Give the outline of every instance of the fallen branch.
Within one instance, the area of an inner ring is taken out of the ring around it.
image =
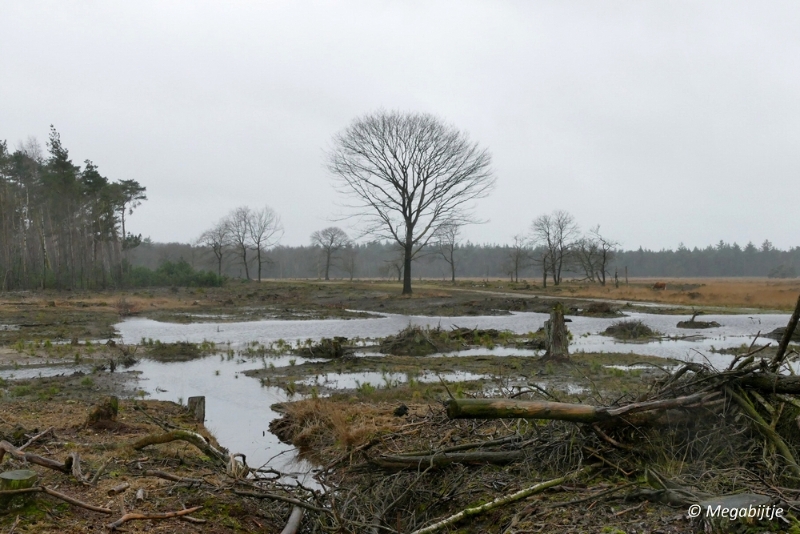
[[[228,462],[228,455],[218,450],[212,446],[199,434],[193,432],[182,430],[175,430],[162,434],[151,434],[137,440],[131,445],[134,449],[139,450],[150,445],[169,443],[173,441],[181,440],[191,444],[198,448],[205,454],[214,460],[226,463]]]
[[[24,444],[16,450],[22,451],[29,446],[46,435],[53,432],[54,428],[50,427],[42,432],[38,434],[33,436]]]
[[[167,480],[175,482],[186,483],[191,485],[195,484],[198,485],[204,483],[204,481],[200,479],[182,477],[158,470],[147,470],[144,472],[145,476],[153,476]]]
[[[114,512],[109,509],[95,506],[76,499],[45,486],[40,486],[36,487],[15,490],[6,490],[0,491],[0,496],[12,495],[30,493],[37,493],[39,492],[47,494],[79,507],[93,511],[106,514],[111,514]]]
[[[281,532],[281,534],[295,534],[298,530],[304,514],[303,508],[296,506],[293,508],[289,518],[284,528]]]
[[[109,459],[103,464],[100,467],[96,472],[92,478],[90,482],[90,485],[95,486],[108,465],[113,459]]]
[[[386,455],[370,460],[370,462],[382,468],[397,469],[436,467],[444,467],[455,463],[462,464],[485,464],[502,465],[509,464],[524,458],[524,451],[490,451],[459,453],[437,454],[421,456],[391,455]]]
[[[791,316],[780,342],[776,353],[770,365],[770,370],[775,372],[779,369],[783,362],[785,353],[789,343],[800,319],[800,296],[799,296],[793,313]]]
[[[551,487],[556,486],[586,471],[589,468],[584,468],[562,477],[543,482],[519,491],[507,496],[498,498],[488,503],[476,507],[464,509],[464,510],[437,522],[427,527],[413,531],[411,534],[430,534],[455,523],[465,518],[479,515],[483,513],[523,499],[537,493],[539,493]]]
[[[15,447],[10,443],[6,441],[0,441],[0,461],[1,463],[6,453],[10,455],[18,460],[38,465],[64,473],[69,474],[72,466],[72,457],[68,458],[66,462],[62,463],[55,460],[43,457],[35,454],[23,452]]]
[[[478,448],[490,447],[494,447],[518,441],[522,439],[519,435],[513,435],[493,440],[463,444],[437,450],[419,451],[414,451],[398,454],[398,456],[416,456],[442,454]]]
[[[116,530],[126,522],[134,520],[161,520],[184,516],[185,516],[203,508],[201,506],[197,506],[195,507],[175,512],[170,512],[154,514],[128,513],[124,514],[120,519],[108,525],[109,530]]]
[[[276,494],[261,492],[256,492],[241,490],[233,490],[233,493],[240,496],[251,497],[261,499],[266,499],[275,500],[289,504],[320,513],[331,514],[331,510],[315,506],[311,504],[292,498]]]
[[[694,405],[699,406],[715,398],[719,393],[700,392],[691,395],[669,399],[635,403],[615,408],[544,401],[526,401],[507,399],[452,399],[447,402],[447,414],[451,419],[462,418],[484,418],[489,419],[504,418],[553,419],[582,423],[597,423],[607,421],[630,414],[649,411],[661,411]]]

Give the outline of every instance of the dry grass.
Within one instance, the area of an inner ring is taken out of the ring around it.
[[[285,418],[277,419],[270,429],[284,440],[304,449],[319,451],[333,448],[348,450],[368,442],[371,438],[383,433],[391,431],[401,424],[404,420],[393,415],[394,406],[387,405],[376,410],[376,406],[359,403],[340,402],[323,399],[309,399],[285,405]]]
[[[545,289],[530,285],[530,291],[536,294],[559,295],[578,298],[582,297],[634,301],[640,301],[691,306],[711,306],[757,308],[767,310],[788,310],[793,309],[800,291],[800,279],[782,280],[763,278],[630,278],[627,286],[621,278],[619,288],[614,287],[612,278],[605,287],[587,282],[567,280],[559,287],[549,286]],[[504,291],[511,289],[522,289],[523,284],[514,284],[504,281],[480,282],[480,289]],[[654,290],[653,285],[657,282],[664,282],[667,286],[667,290]],[[462,281],[459,287],[468,287],[478,282]]]

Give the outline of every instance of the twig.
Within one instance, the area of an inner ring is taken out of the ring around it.
[[[102,475],[106,468],[113,459],[113,458],[108,460],[103,464],[101,466],[96,472],[92,478],[90,482],[90,485],[95,486],[97,483],[101,475]]]
[[[638,482],[631,482],[618,486],[590,495],[586,497],[570,501],[560,502],[544,505],[548,508],[552,508],[565,506],[569,506],[597,499],[604,496],[609,495],[638,484]]]
[[[262,499],[268,499],[275,500],[303,508],[320,513],[330,514],[333,512],[327,509],[321,508],[296,499],[276,494],[261,492],[255,492],[240,490],[233,490],[233,493],[237,495]]]
[[[42,432],[32,437],[24,444],[16,450],[22,451],[30,445],[53,431],[54,429],[53,427],[49,427],[49,428]]]
[[[539,493],[551,487],[561,484],[567,480],[585,472],[589,468],[585,467],[579,470],[562,477],[543,482],[516,492],[510,495],[498,498],[488,503],[478,506],[472,508],[468,508],[435,523],[427,527],[413,531],[411,534],[430,534],[455,523],[465,518],[479,515],[485,512],[520,500],[534,494]]]
[[[178,482],[198,485],[203,483],[204,481],[200,479],[188,478],[182,477],[158,470],[146,470],[144,473],[145,476],[153,476],[174,482]]]
[[[126,513],[118,520],[108,525],[109,530],[116,530],[126,522],[134,520],[160,520],[178,517],[185,516],[198,510],[202,509],[202,506],[196,506],[196,507],[174,512],[169,512],[156,514]]]
[[[14,534],[15,531],[20,522],[20,517],[21,516],[17,515],[15,520],[13,524],[10,529],[8,534]]]

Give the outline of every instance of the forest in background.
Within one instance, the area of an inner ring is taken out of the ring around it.
[[[279,245],[283,230],[279,215],[269,207],[253,209],[241,205],[205,232],[193,243],[156,243],[126,229],[126,220],[146,198],[146,188],[134,180],[109,181],[90,159],[82,167],[74,164],[52,125],[45,152],[33,137],[11,152],[4,141],[0,142],[0,290],[51,288],[60,289],[165,286],[216,286],[225,278],[368,278],[403,279],[403,249],[390,241],[355,242],[342,230],[333,226],[313,233],[307,246]],[[779,251],[767,239],[760,246],[720,242],[702,249],[679,246],[677,250],[623,250],[615,240],[599,233],[599,225],[582,234],[571,213],[557,211],[534,219],[528,234],[517,234],[510,244],[473,244],[460,238],[460,225],[442,224],[435,235],[413,258],[413,277],[430,279],[499,278],[545,282],[545,273],[558,285],[562,275],[602,283],[615,277],[752,277],[795,278],[800,270],[800,246]]]
[[[623,278],[626,266],[629,277],[754,277],[795,278],[800,270],[800,247],[784,250],[776,249],[766,240],[761,246],[720,243],[704,248],[653,251],[644,249],[614,252],[608,270],[612,280],[616,269]],[[542,252],[534,247],[520,251],[511,245],[474,244],[468,242],[455,247],[456,278],[509,278],[513,276],[515,260],[523,253],[518,278],[536,282],[542,278],[542,269],[532,261]],[[397,280],[401,276],[402,256],[396,247],[386,242],[372,242],[344,247],[332,258],[331,278],[384,278]],[[268,252],[263,275],[268,278],[324,278],[325,256],[320,246],[276,246]],[[154,269],[166,261],[177,262],[182,259],[195,269],[216,271],[217,260],[210,248],[179,243],[156,243],[146,240],[130,253],[131,263]],[[414,277],[450,280],[450,266],[434,246],[415,260]],[[231,249],[225,253],[222,265],[222,275],[234,278],[245,278],[245,270],[238,255]],[[569,261],[567,272],[570,277],[584,278],[586,274],[579,261]]]

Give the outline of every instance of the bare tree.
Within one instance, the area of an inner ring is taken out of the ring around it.
[[[350,281],[352,281],[357,270],[358,262],[357,264],[358,252],[358,248],[350,241],[342,250],[342,258],[341,262],[342,268],[349,276]]]
[[[456,268],[456,250],[458,249],[460,238],[460,225],[456,224],[443,224],[438,229],[436,233],[435,253],[443,258],[450,268],[451,282],[455,284]]]
[[[283,234],[283,229],[279,215],[271,208],[266,206],[257,210],[249,210],[249,214],[247,218],[247,235],[250,245],[255,249],[257,257],[258,275],[257,273],[259,283],[262,277],[262,267],[266,260],[265,254],[266,250],[276,245]]]
[[[251,215],[251,209],[246,206],[242,206],[233,210],[225,219],[225,224],[232,244],[244,267],[247,280],[250,280],[249,267],[247,258],[247,254],[249,247],[249,222]]]
[[[222,267],[224,257],[225,247],[229,244],[230,238],[228,225],[226,223],[225,218],[210,229],[202,233],[197,242],[201,246],[209,247],[212,251],[217,261],[218,267],[218,276],[221,277]]]
[[[554,285],[559,286],[562,280],[562,272],[569,261],[573,245],[579,235],[579,228],[573,216],[564,210],[557,210],[549,215],[541,215],[533,221],[531,229],[534,241],[545,249],[542,256],[543,262],[552,275]]]
[[[325,262],[325,280],[329,280],[329,271],[336,254],[342,249],[351,243],[349,236],[341,229],[337,227],[329,227],[320,231],[316,231],[311,234],[311,239],[312,245],[321,247]]]
[[[327,154],[327,167],[337,181],[340,190],[355,202],[350,205],[366,223],[365,233],[392,240],[403,248],[403,294],[411,294],[411,264],[413,257],[429,242],[441,225],[477,222],[470,209],[470,201],[487,196],[495,182],[490,168],[491,158],[488,152],[469,140],[466,134],[428,114],[380,111],[354,120],[352,124],[334,137],[332,150]]]
[[[511,281],[519,282],[519,271],[527,266],[530,259],[530,250],[526,238],[520,234],[513,236],[513,243],[508,249],[506,261],[507,261],[507,271],[511,278]]]
[[[608,269],[610,264],[614,259],[616,248],[621,244],[600,234],[600,224],[590,230],[589,239],[594,243],[595,255],[595,274],[599,282],[604,286],[606,285],[606,275],[610,273]]]

